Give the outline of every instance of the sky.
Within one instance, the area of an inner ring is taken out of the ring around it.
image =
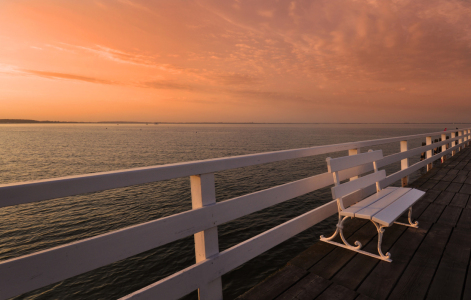
[[[267,1],[174,0],[170,1],[113,0],[0,0],[0,119],[25,119],[71,121],[230,122],[471,122],[471,0],[363,0]]]

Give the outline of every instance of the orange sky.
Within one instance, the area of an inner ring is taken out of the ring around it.
[[[243,1],[200,1],[182,0],[162,1],[126,0],[107,1],[21,0],[0,0],[0,118],[17,118],[86,121],[124,120],[174,122],[471,122],[471,1],[397,0]]]

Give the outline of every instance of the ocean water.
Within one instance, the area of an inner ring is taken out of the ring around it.
[[[445,127],[456,128],[454,124],[365,124],[351,125],[339,124],[201,125],[48,124],[16,125],[0,125],[0,184],[172,163],[289,149],[440,131]],[[171,180],[4,208],[0,208],[0,261],[20,256],[192,209],[189,178]],[[195,262],[193,238],[189,237],[112,264],[19,296],[14,299],[117,299],[187,267]],[[307,177],[326,172],[325,158],[346,155],[344,151],[336,153],[242,168],[216,173],[216,198],[220,201]],[[296,255],[317,241],[319,235],[332,233],[336,222],[335,216],[322,222],[268,251],[223,276],[224,299],[233,299],[243,293],[275,271]],[[331,200],[330,188],[325,188],[257,212],[218,227],[220,251],[224,250],[306,212]],[[385,156],[399,151],[399,142],[372,148],[383,149]],[[386,168],[388,175],[398,170],[401,166],[397,163]],[[413,148],[421,145],[422,140],[414,140],[408,147]],[[198,299],[195,291],[183,298]],[[424,169],[410,176],[412,180],[420,176]],[[411,164],[420,160],[418,156],[411,159]]]

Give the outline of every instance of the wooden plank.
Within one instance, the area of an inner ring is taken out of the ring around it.
[[[413,221],[414,220],[418,219],[421,214],[426,210],[430,203],[426,201],[423,201],[423,198],[413,205],[412,214]]]
[[[463,187],[461,188],[459,192],[465,194],[471,195],[471,184],[465,184],[467,183],[463,184]]]
[[[331,285],[318,297],[314,299],[318,300],[354,300],[357,296],[359,294],[342,286],[334,283],[334,284]]]
[[[216,204],[215,183],[214,174],[210,173],[211,174],[194,175],[190,177],[192,202],[192,208],[196,209]],[[219,247],[217,226],[214,226],[194,234],[195,253],[196,263],[203,261],[219,253]],[[198,292],[200,299],[215,300],[223,299],[222,284],[221,277],[217,277],[212,281],[199,287]]]
[[[383,158],[382,150],[378,150],[370,152],[364,153],[336,158],[327,158],[328,172],[333,173],[342,170],[351,168],[373,162],[379,160]]]
[[[378,300],[383,300],[387,298],[411,258],[422,241],[430,227],[432,223],[422,222],[419,228],[407,228],[404,233],[393,246],[389,251],[394,254],[392,263],[380,261],[366,279],[362,283],[358,289],[357,292]]]
[[[445,191],[450,184],[450,182],[443,181],[439,181],[436,185],[435,184],[433,188],[430,189],[441,191]]]
[[[357,298],[354,299],[356,300],[374,300],[374,299],[364,295],[360,294]]]
[[[389,194],[400,188],[393,187],[389,187],[385,189],[384,189],[379,192],[374,194],[363,200],[353,205],[346,209],[341,212],[342,215],[347,216],[354,217],[356,212],[381,199]]]
[[[457,225],[458,228],[462,228],[471,229],[471,209],[469,208],[464,208],[462,211],[460,218]]]
[[[391,204],[380,211],[373,216],[372,220],[381,224],[388,227],[392,225],[394,221],[423,196],[425,193],[416,189],[412,189]]]
[[[386,176],[386,170],[380,170],[380,171],[361,177],[358,179],[341,184],[337,186],[332,187],[332,194],[334,199],[340,198],[345,196],[355,191],[359,190],[375,183],[385,178]]]
[[[431,179],[427,180],[422,186],[421,184],[421,188],[427,189],[431,189],[437,184],[438,184],[439,181]]]
[[[454,169],[449,169],[448,174],[458,174],[458,171],[460,170]]]
[[[434,202],[435,204],[448,205],[449,205],[451,201],[455,195],[456,194],[451,192],[445,191],[444,191],[440,193],[440,194]]]
[[[456,174],[451,174],[449,173],[442,177],[441,180],[450,182],[454,181],[457,176]]]
[[[464,208],[465,208],[468,202],[469,197],[470,196],[466,194],[456,193],[452,200],[451,199],[450,205],[453,206]]]
[[[356,252],[339,247],[338,247],[327,255],[310,269],[309,271],[318,275],[324,278],[329,279],[337,273],[356,253]],[[358,240],[364,245],[377,235],[377,232],[373,224],[368,222],[367,224],[354,233],[351,237],[346,240],[352,244]],[[348,223],[343,226],[348,226]]]
[[[443,211],[445,207],[445,205],[438,204],[434,203],[431,203],[419,218],[420,223],[421,222],[423,221],[433,223],[437,221]]]
[[[460,175],[456,175],[456,177],[451,181],[459,183],[464,183],[468,177],[467,173],[466,175],[462,174],[458,174]]]
[[[421,201],[434,202],[436,198],[440,195],[440,192],[438,191],[432,190],[428,190],[425,195],[421,198]]]
[[[262,233],[230,248],[213,257],[185,269],[124,297],[121,299],[154,299],[158,298],[167,299],[177,299],[195,290],[203,284],[209,282],[235,268],[297,234],[325,219],[325,216],[334,214],[337,210],[335,206],[335,200]]]
[[[443,141],[441,142],[428,145],[401,152],[393,154],[390,155],[385,157],[377,162],[378,166],[378,168],[394,163],[413,156],[418,155],[422,153],[435,148],[438,146],[443,145],[449,142],[451,140],[446,140],[448,141]],[[405,142],[407,141],[401,141],[402,142],[400,143]]]
[[[438,180],[438,181],[442,180],[446,175],[447,177],[447,174],[440,174],[440,172],[438,172],[433,176],[429,178],[433,180]]]
[[[437,223],[440,224],[444,224],[450,226],[456,226],[456,225],[461,214],[462,209],[458,207],[448,206],[444,209],[444,210],[439,219]]]
[[[427,294],[427,299],[434,300],[434,299],[439,300],[443,299],[452,300],[460,300],[465,280],[470,254],[471,236],[468,231],[458,230],[454,230],[444,252],[436,273]]]
[[[330,286],[332,282],[317,275],[312,273],[311,273],[300,280],[281,295],[275,299],[280,300],[290,300],[294,299],[299,300],[310,300],[316,298]],[[260,298],[251,298],[253,299],[271,299],[262,294]]]
[[[400,188],[382,198],[366,207],[362,209],[355,213],[355,217],[370,219],[376,214],[395,201],[402,196],[410,192],[412,190],[409,188]]]
[[[304,251],[288,262],[288,264],[292,264],[304,269],[307,270],[333,250],[337,248],[334,245],[322,242],[316,242],[314,245]],[[369,221],[365,220],[356,218],[348,221],[348,225],[344,229],[344,235],[347,239],[355,232]],[[340,242],[340,238],[338,236],[334,241]],[[329,232],[326,236],[329,236],[333,232]]]
[[[451,182],[446,189],[446,191],[452,192],[454,193],[458,193],[460,190],[463,184],[462,183],[452,182]]]
[[[308,274],[306,271],[293,265],[287,265],[281,269],[264,280],[245,293],[236,298],[239,300],[249,300],[270,299],[274,299],[281,294],[306,275]]]
[[[428,288],[439,262],[451,232],[451,227],[438,224],[435,224],[428,233],[424,240],[408,265],[388,299],[392,300],[399,299],[403,300],[408,299],[423,299],[425,296]]]
[[[440,193],[439,191],[429,190],[428,190],[422,198],[421,201],[434,202],[437,198]]]
[[[332,279],[332,281],[355,291],[361,283],[369,274],[374,267],[379,263],[378,259],[366,255],[356,254]],[[386,229],[383,237],[382,248],[383,252],[386,253],[403,233],[408,227],[398,225],[394,225],[391,227]],[[362,249],[371,253],[377,253],[377,239],[373,239]],[[395,253],[391,253],[392,256],[395,256]]]

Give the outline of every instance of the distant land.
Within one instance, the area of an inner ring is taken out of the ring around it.
[[[70,121],[53,121],[45,120],[45,121],[25,119],[0,119],[0,124],[156,124],[154,125],[163,124],[471,124],[471,122],[466,123],[464,122],[445,122],[423,123],[408,122],[400,123],[370,123],[366,122],[358,123],[350,123],[346,122],[342,123],[332,123],[312,122],[308,123],[298,122],[294,123],[282,122],[276,123],[278,122],[152,122],[130,121],[104,121],[92,122]]]

